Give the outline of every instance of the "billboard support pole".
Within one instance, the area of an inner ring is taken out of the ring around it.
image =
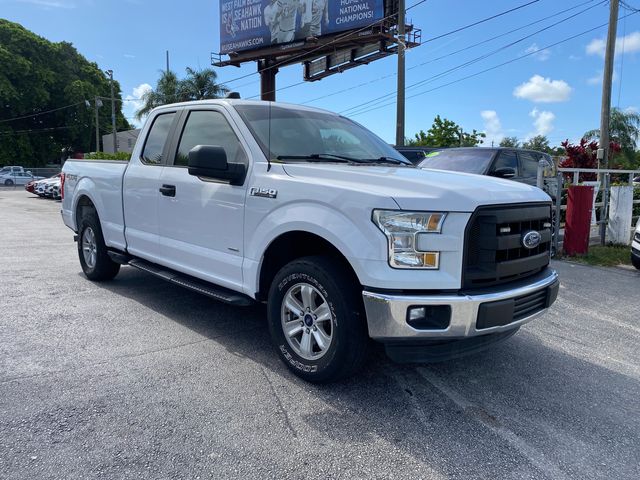
[[[278,72],[278,68],[271,65],[271,62],[267,59],[263,59],[258,62],[258,69],[260,74],[261,84],[261,100],[266,101],[276,101],[276,76]]]
[[[405,0],[398,0],[398,63],[397,86],[397,111],[396,134],[396,146],[404,146],[405,140],[405,53],[406,49],[405,28]]]

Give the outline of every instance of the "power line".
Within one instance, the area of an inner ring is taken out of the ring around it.
[[[79,127],[78,125],[70,125],[68,126],[54,127],[39,129],[35,129],[16,131],[0,131],[0,137],[5,137],[17,135],[36,133],[46,133],[46,132],[59,130],[68,129]]]
[[[407,69],[409,71],[443,59],[473,49],[497,39],[527,28],[555,17],[572,10],[593,2],[594,0],[588,0],[572,7],[560,11],[530,23],[511,30],[507,32],[497,35],[457,50],[419,64],[412,66]],[[392,73],[382,76],[354,86],[339,90],[335,92],[317,97],[302,103],[304,105],[342,93],[386,79],[397,75],[397,71]],[[282,87],[284,89],[289,87]]]
[[[407,86],[407,90],[418,87],[424,84],[432,82],[458,70],[469,66],[503,51],[536,35],[542,32],[550,29],[582,14],[589,10],[605,3],[605,0],[562,19],[554,23],[496,49],[491,52],[487,53],[437,74]],[[374,104],[384,100],[395,94],[395,92],[388,93],[367,101],[344,110],[339,113],[344,113],[356,111],[371,104]],[[530,54],[535,54],[544,49],[538,49]]]
[[[426,40],[426,41],[422,43],[426,43],[434,41],[464,30],[481,24],[494,19],[528,6],[538,2],[540,0],[534,0],[530,2],[513,8],[508,10],[486,18],[476,22],[464,26],[437,36]]]
[[[5,123],[23,119],[32,118],[44,115],[58,111],[78,106],[87,102],[84,99],[83,101],[73,104],[68,105],[54,109],[43,112],[17,117],[6,119],[0,120],[0,123]]]
[[[438,86],[431,89],[416,93],[406,98],[408,99],[423,95],[469,79],[510,64],[533,55],[538,51],[525,54],[502,63],[447,83]],[[604,23],[592,28],[549,45],[545,46],[541,50],[549,49],[577,38],[607,26],[609,23]],[[355,116],[370,112],[394,104],[394,101],[353,113],[348,114],[348,116]],[[634,12],[620,18],[626,18],[639,12]]]

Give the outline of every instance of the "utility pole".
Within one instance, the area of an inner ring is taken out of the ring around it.
[[[118,152],[117,138],[116,123],[115,97],[114,89],[113,74],[113,70],[107,70],[106,73],[110,76],[111,98],[112,122],[112,129],[113,139],[114,153]]]
[[[613,68],[615,53],[615,46],[617,34],[617,25],[619,9],[619,0],[610,0],[610,15],[607,42],[605,56],[605,62],[603,82],[601,115],[600,130],[600,147],[601,151],[598,157],[601,158],[600,166],[607,170],[609,166],[610,142],[610,136],[609,132],[612,89]],[[604,204],[600,227],[600,232],[601,244],[604,245],[606,238],[606,222],[608,198],[608,174],[602,175],[603,201]]]
[[[397,99],[396,146],[404,146],[405,140],[405,56],[406,50],[405,27],[405,0],[398,0],[398,12],[397,25],[398,31],[397,35],[398,45]]]
[[[166,72],[168,73],[170,70],[170,61],[169,50],[167,50],[166,53]]]
[[[102,102],[98,96],[96,96],[95,99],[95,119],[96,127],[95,125],[96,133],[96,152],[100,152],[100,139],[99,116],[99,109],[102,105]]]

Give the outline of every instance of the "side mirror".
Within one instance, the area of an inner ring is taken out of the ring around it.
[[[508,179],[513,178],[516,176],[516,172],[514,168],[506,167],[502,167],[504,168],[499,168],[491,172],[491,176]]]
[[[198,145],[189,152],[188,165],[188,170],[190,175],[229,181],[230,185],[242,185],[246,175],[246,165],[242,163],[229,163],[224,148],[219,146],[203,145]]]

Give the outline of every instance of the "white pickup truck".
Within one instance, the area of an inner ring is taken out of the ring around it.
[[[477,351],[514,334],[520,326],[544,312],[555,300],[560,286],[556,272],[549,268],[551,233],[551,205],[549,197],[537,188],[503,179],[415,168],[392,148],[356,122],[326,111],[285,104],[226,99],[164,106],[153,111],[145,124],[129,162],[70,160],[64,165],[62,216],[65,224],[76,233],[80,263],[87,278],[96,281],[113,279],[124,263],[232,305],[266,302],[270,332],[277,352],[289,369],[308,381],[325,382],[353,374],[365,361],[370,339],[383,343],[389,356],[396,361],[439,361]]]

